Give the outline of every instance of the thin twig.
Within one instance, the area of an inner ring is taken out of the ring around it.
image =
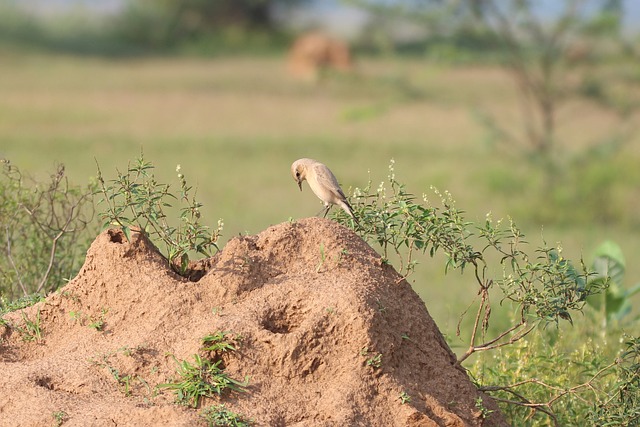
[[[475,342],[478,327],[486,299],[488,298],[488,294],[486,290],[481,290],[481,298],[478,310],[474,320],[474,323],[470,340],[470,345],[467,351],[458,359],[457,364],[459,365],[465,360],[472,354],[476,351]]]
[[[7,239],[7,256],[16,274],[17,279],[20,286],[23,292],[24,296],[28,296],[28,292],[21,278],[20,272],[15,263],[13,259],[11,245],[11,239],[8,225],[5,227]]]
[[[616,365],[616,361],[598,370],[588,381],[569,388],[564,388],[548,384],[543,381],[536,379],[530,379],[503,386],[484,386],[477,388],[481,391],[486,392],[505,391],[515,396],[521,400],[517,401],[503,398],[496,396],[492,396],[496,401],[531,408],[543,412],[551,417],[557,426],[557,421],[552,408],[556,401],[568,394],[572,394],[585,403],[589,403],[589,400],[576,393],[581,389],[586,388],[594,391],[593,382],[599,377]],[[517,392],[514,389],[528,384],[536,384],[557,393],[545,402],[533,403]]]

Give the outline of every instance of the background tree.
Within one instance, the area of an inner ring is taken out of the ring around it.
[[[83,262],[86,249],[96,232],[96,226],[92,224],[93,214],[92,190],[69,184],[64,167],[60,164],[47,182],[36,181],[26,177],[6,159],[0,159],[0,231],[2,235],[2,257],[0,261],[0,307],[4,296],[9,300],[21,297],[26,297],[35,293],[47,293],[55,291],[76,274]]]
[[[276,18],[276,10],[280,7],[289,7],[305,2],[306,0],[179,0],[128,0],[119,18],[121,35],[130,41],[146,43],[156,47],[169,46],[193,39],[223,32],[230,29],[244,31],[261,31],[274,32],[278,30],[279,23]]]
[[[498,3],[492,0],[477,0],[475,12],[487,29],[496,35],[503,44],[507,68],[516,82],[522,105],[522,131],[519,136],[515,133],[507,130],[496,121],[491,122],[499,129],[500,140],[537,156],[548,170],[548,184],[553,184],[559,164],[556,149],[558,144],[557,135],[558,111],[562,103],[580,92],[584,87],[584,79],[593,76],[594,68],[590,61],[607,42],[615,42],[619,40],[623,4],[618,0],[589,1],[583,0],[568,0],[558,3],[561,7],[554,17],[544,17],[533,1],[517,0]],[[582,74],[575,80],[575,72]]]
[[[562,0],[544,8],[539,2],[524,0],[423,0],[379,3],[368,0],[352,0],[352,4],[359,5],[371,11],[374,20],[389,19],[395,26],[408,22],[423,28],[424,48],[429,56],[431,48],[445,54],[446,58],[455,60],[470,55],[480,61],[499,61],[514,82],[521,113],[515,117],[498,113],[498,103],[486,104],[477,109],[476,116],[485,129],[491,148],[510,154],[504,158],[519,167],[534,166],[523,185],[529,201],[537,198],[534,220],[545,223],[581,220],[607,222],[614,220],[619,209],[611,198],[610,187],[615,180],[625,178],[602,169],[634,135],[633,114],[640,104],[638,97],[640,82],[633,75],[633,62],[623,59],[629,52],[622,35],[623,2],[619,0]],[[563,115],[566,107],[577,103],[594,103],[602,114],[616,119],[600,135],[580,134],[570,140],[558,133],[560,125],[577,125],[583,117]],[[593,205],[578,207],[597,199]],[[576,212],[584,213],[584,218],[578,218]]]

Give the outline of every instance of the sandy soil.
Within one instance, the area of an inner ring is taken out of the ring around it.
[[[0,426],[53,426],[58,412],[64,426],[182,426],[207,425],[199,415],[203,407],[221,402],[234,411],[254,420],[256,426],[502,426],[506,424],[492,400],[475,389],[465,372],[454,365],[455,358],[420,298],[392,267],[383,263],[377,253],[351,231],[331,221],[314,218],[273,226],[258,235],[233,238],[217,256],[198,264],[204,275],[196,282],[175,275],[153,245],[137,233],[129,243],[118,229],[101,232],[90,248],[81,271],[66,287],[37,305],[5,316],[6,326],[0,326]],[[223,355],[224,370],[234,379],[250,381],[245,392],[224,393],[221,397],[206,398],[197,409],[176,405],[174,392],[155,386],[176,380],[176,360],[193,362],[193,355],[213,357],[202,350],[201,338],[220,331],[228,332],[237,350]],[[42,338],[38,341],[24,341],[26,321],[34,321],[39,313]],[[480,396],[491,415],[484,419],[476,402]],[[400,398],[403,393],[411,399],[404,404]]]

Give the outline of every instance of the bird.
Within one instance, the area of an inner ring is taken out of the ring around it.
[[[302,191],[302,182],[306,180],[314,194],[325,204],[323,210],[325,218],[332,205],[338,205],[350,216],[358,223],[352,208],[348,202],[335,176],[327,166],[315,160],[307,158],[302,158],[295,161],[291,166],[291,172],[301,191]]]

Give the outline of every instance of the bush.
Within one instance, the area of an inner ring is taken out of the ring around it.
[[[469,369],[479,389],[488,393],[498,401],[504,414],[513,425],[526,426],[554,425],[559,426],[585,425],[585,420],[590,419],[593,426],[632,426],[640,419],[639,378],[640,347],[638,338],[618,337],[613,331],[604,340],[599,331],[600,316],[592,311],[575,325],[567,328],[552,328],[530,336],[511,346],[500,348],[494,353],[481,355]],[[617,341],[624,343],[621,350],[614,345]]]
[[[630,296],[636,292],[637,286],[627,291],[620,285],[625,261],[614,245],[608,244],[598,250],[591,271],[581,259],[578,267],[563,257],[561,246],[549,247],[545,243],[531,251],[525,237],[512,221],[494,221],[488,214],[484,225],[467,221],[462,210],[456,209],[452,195],[434,190],[440,201],[439,207],[431,205],[425,195],[421,201],[408,192],[396,178],[392,161],[387,181],[374,188],[370,181],[364,189],[355,188],[350,202],[360,223],[354,223],[342,210],[334,210],[333,217],[348,227],[353,225],[362,238],[380,246],[384,260],[394,255],[399,261],[399,271],[406,276],[417,268],[418,255],[427,253],[432,257],[444,253],[445,269],[471,273],[471,278],[478,286],[478,292],[460,318],[457,332],[460,337],[462,320],[474,309],[468,347],[458,358],[458,364],[473,362],[468,369],[480,389],[490,394],[500,402],[504,413],[515,425],[529,426],[546,425],[582,425],[587,417],[596,421],[593,425],[636,425],[640,411],[638,392],[640,385],[640,338],[628,338],[623,351],[606,343],[619,333],[612,328],[607,329],[607,320],[628,314]],[[489,325],[495,306],[494,298],[512,322],[501,331],[490,330]]]
[[[28,179],[14,166],[7,160],[3,160],[0,178],[0,234],[4,256],[0,258],[0,294],[4,294],[9,301],[21,296],[25,297],[34,293],[52,292],[60,287],[78,271],[84,260],[84,255],[94,231],[91,222],[93,218],[92,189],[69,185],[64,166],[60,164],[47,183]]]
[[[99,193],[103,196],[99,203],[105,207],[99,214],[105,228],[114,225],[121,228],[129,241],[132,227],[136,228],[147,235],[155,244],[163,243],[166,250],[165,254],[170,265],[179,275],[188,276],[189,254],[194,252],[210,257],[218,248],[216,244],[223,227],[222,219],[218,221],[217,228],[212,231],[200,223],[200,210],[202,206],[192,194],[193,188],[188,185],[179,165],[176,170],[180,184],[180,193],[178,197],[170,191],[170,185],[157,182],[153,173],[154,166],[141,155],[133,164],[129,163],[125,174],[118,171],[116,179],[106,182],[98,165],[98,173]],[[167,215],[173,208],[172,203],[176,199],[179,204],[179,222],[176,226]]]
[[[456,270],[462,273],[471,269],[472,278],[478,287],[477,310],[474,315],[468,350],[458,358],[459,364],[476,352],[490,350],[516,342],[541,325],[558,324],[560,320],[572,321],[571,314],[582,310],[586,303],[586,298],[601,291],[607,283],[599,282],[586,283],[590,273],[582,261],[579,269],[562,256],[562,246],[550,247],[545,243],[531,251],[524,235],[511,219],[507,222],[501,220],[495,221],[488,214],[484,224],[476,224],[465,219],[463,211],[456,208],[452,195],[434,190],[442,205],[434,208],[425,195],[421,203],[396,180],[392,161],[387,182],[373,189],[370,181],[364,189],[355,188],[351,203],[360,223],[355,229],[366,241],[375,242],[381,247],[383,258],[388,259],[393,253],[399,259],[401,274],[410,275],[417,265],[417,255],[427,253],[432,257],[442,252],[445,256],[445,271]],[[491,315],[493,298],[501,298],[501,305],[512,309],[512,326],[489,337],[487,333]],[[336,211],[333,217],[346,224],[350,224],[347,214]]]

